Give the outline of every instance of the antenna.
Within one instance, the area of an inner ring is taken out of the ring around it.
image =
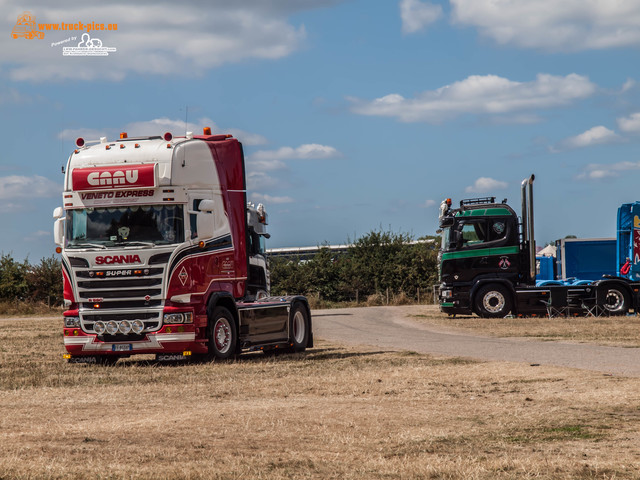
[[[185,108],[185,137],[188,129],[188,104]]]

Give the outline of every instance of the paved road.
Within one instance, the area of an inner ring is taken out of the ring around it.
[[[523,362],[534,364],[570,367],[618,375],[640,377],[640,349],[554,342],[543,342],[528,340],[489,337],[453,332],[443,328],[424,325],[411,320],[409,315],[420,312],[421,306],[413,307],[378,307],[318,310],[312,312],[314,333],[315,337],[342,343],[377,346],[395,350],[408,350],[424,353],[488,360]]]

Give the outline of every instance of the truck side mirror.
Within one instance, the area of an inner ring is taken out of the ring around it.
[[[212,238],[214,233],[214,215],[209,211],[199,211],[196,218],[197,228],[197,234],[198,238],[203,239]],[[209,202],[214,203],[210,200],[204,200],[200,203],[202,204],[208,201]]]
[[[452,229],[450,233],[451,236],[450,239],[449,249],[458,249],[462,247],[462,235],[460,231],[455,229]]]
[[[201,212],[213,212],[215,208],[215,203],[210,199],[204,199],[202,200],[201,200],[198,206],[198,210]]]
[[[64,232],[64,228],[65,218],[57,218],[54,224],[54,243],[61,247],[63,246]]]
[[[63,217],[64,215],[64,209],[61,207],[56,207],[53,212],[53,218],[55,219],[59,219]]]

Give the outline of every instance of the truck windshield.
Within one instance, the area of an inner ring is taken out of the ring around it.
[[[441,250],[446,252],[449,248],[450,236],[450,227],[444,227],[446,228],[442,228],[442,232],[441,235],[442,239]]]
[[[154,205],[142,206],[134,205],[129,206],[106,208],[92,208],[68,210],[66,220],[66,236],[68,248],[76,248],[93,247],[104,248],[120,246],[171,244],[184,242],[183,205]]]

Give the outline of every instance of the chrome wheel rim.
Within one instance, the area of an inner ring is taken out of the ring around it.
[[[618,311],[622,309],[624,304],[624,298],[623,294],[618,290],[612,289],[607,291],[604,304],[605,309],[612,312]]]
[[[483,298],[483,306],[486,311],[490,313],[498,313],[504,310],[505,304],[505,297],[501,292],[497,291],[489,291]]]
[[[219,352],[223,354],[228,352],[231,347],[231,328],[228,320],[224,318],[221,318],[216,321],[214,328],[213,337],[215,344],[216,348]]]

